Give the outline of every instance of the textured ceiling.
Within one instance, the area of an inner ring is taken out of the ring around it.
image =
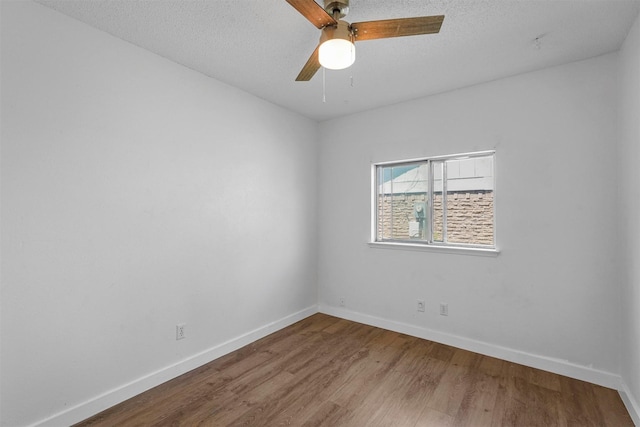
[[[323,103],[323,70],[319,71],[310,82],[294,82],[295,78],[317,44],[320,32],[284,0],[36,0],[41,3],[157,54],[313,119],[323,120],[538,69],[595,56],[618,50],[640,9],[640,0],[507,0],[351,0],[349,15],[345,18],[348,22],[445,14],[440,34],[367,41],[356,43],[356,62],[350,69],[336,71],[326,70]]]

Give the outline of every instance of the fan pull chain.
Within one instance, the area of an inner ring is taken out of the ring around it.
[[[325,69],[326,68],[322,67],[322,73],[323,91],[322,102],[325,103],[326,103],[326,88],[325,73]]]
[[[352,74],[350,77],[350,86],[353,87],[354,87],[354,83],[353,76]]]

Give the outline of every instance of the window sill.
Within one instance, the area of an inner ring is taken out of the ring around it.
[[[400,242],[368,242],[369,247],[379,249],[388,249],[401,250],[420,251],[467,255],[497,257],[500,252],[497,248],[479,248],[473,247],[451,246],[428,245],[424,244],[416,244]]]

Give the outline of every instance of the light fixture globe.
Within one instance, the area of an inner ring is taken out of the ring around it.
[[[338,20],[337,26],[325,27],[322,32],[318,54],[320,64],[325,68],[334,70],[338,70],[346,68],[352,65],[355,60],[355,46],[353,42],[353,37],[348,24],[346,21]]]

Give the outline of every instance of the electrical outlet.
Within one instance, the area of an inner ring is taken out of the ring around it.
[[[444,316],[448,316],[448,304],[444,303],[440,303],[440,315]]]
[[[344,307],[345,305],[345,297],[340,297],[339,303],[341,307]]]
[[[425,312],[425,301],[423,300],[417,300],[417,311],[420,312]]]
[[[180,340],[186,338],[186,323],[176,324],[176,340]]]

